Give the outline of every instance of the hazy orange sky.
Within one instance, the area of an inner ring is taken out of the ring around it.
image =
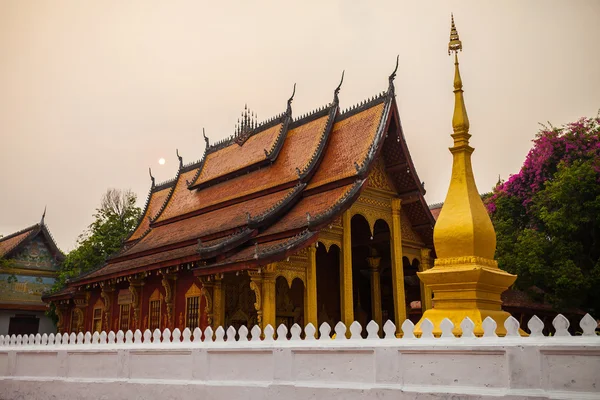
[[[89,223],[103,193],[110,187],[134,190],[142,207],[150,184],[147,169],[151,166],[158,182],[176,175],[178,148],[186,163],[200,158],[204,150],[203,127],[213,142],[231,134],[245,102],[264,120],[284,110],[294,82],[298,85],[293,107],[296,117],[330,101],[343,69],[347,72],[340,96],[342,109],[386,89],[397,53],[401,56],[395,87],[403,127],[415,166],[426,187],[429,203],[444,201],[450,174],[453,63],[447,52],[451,10],[465,49],[459,57],[471,127],[475,176],[480,192],[489,191],[496,181],[518,171],[541,122],[550,121],[556,126],[584,116],[595,116],[600,106],[600,1],[312,1],[285,2],[241,1],[45,1],[3,0],[0,4],[0,109],[1,155],[0,233],[5,235],[37,222],[47,204],[46,221],[62,250],[73,249],[77,237]],[[168,161],[162,167],[157,162],[162,156]]]

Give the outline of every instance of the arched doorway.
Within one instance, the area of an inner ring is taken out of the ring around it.
[[[341,319],[340,298],[340,248],[336,245],[331,245],[328,250],[323,243],[318,243],[316,251],[317,294],[317,317],[319,325],[326,322],[333,327]]]
[[[290,286],[287,279],[280,275],[276,280],[276,323],[277,327],[282,324],[288,328],[288,332],[295,322],[301,326],[304,326],[304,284],[300,278],[294,278]]]
[[[408,257],[404,256],[402,260],[403,264],[405,287],[405,297],[407,309],[407,318],[411,320],[413,323],[417,323],[420,319],[422,315],[422,307],[421,284],[417,274],[420,264],[419,260],[415,258],[411,262]]]

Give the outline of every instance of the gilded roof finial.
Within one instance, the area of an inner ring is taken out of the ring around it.
[[[48,206],[45,206],[42,217],[41,218],[40,225],[44,225],[44,221],[46,213],[47,207]]]
[[[334,103],[337,104],[339,103],[339,99],[338,95],[340,91],[344,79],[345,69],[342,73],[340,82],[339,84],[334,91]]]
[[[151,169],[149,166],[149,173],[151,180],[151,187],[154,188],[155,186],[155,179],[152,174]]]

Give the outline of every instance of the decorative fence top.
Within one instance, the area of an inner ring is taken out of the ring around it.
[[[254,326],[249,333],[247,327],[241,326],[237,331],[232,325],[226,330],[221,326],[214,331],[210,326],[202,332],[198,327],[192,332],[188,327],[182,332],[177,328],[171,332],[168,328],[161,332],[158,328],[152,332],[147,329],[143,333],[139,330],[127,331],[93,333],[49,334],[0,336],[0,350],[15,347],[31,346],[37,349],[42,346],[129,344],[136,345],[150,345],[188,343],[200,344],[224,344],[234,342],[241,344],[263,343],[290,344],[310,343],[322,345],[327,344],[356,343],[360,341],[380,341],[388,346],[393,339],[395,344],[414,344],[423,340],[432,339],[436,342],[448,344],[447,340],[452,340],[456,343],[485,343],[502,343],[509,340],[516,339],[532,343],[535,338],[551,340],[543,334],[544,323],[536,316],[532,316],[527,325],[530,332],[528,337],[520,336],[519,323],[512,315],[504,323],[507,333],[505,337],[499,338],[496,334],[497,323],[489,317],[482,322],[484,334],[480,339],[474,335],[475,324],[467,316],[461,323],[462,336],[456,337],[453,333],[454,324],[447,318],[440,323],[441,336],[437,339],[433,334],[434,325],[426,318],[421,325],[421,334],[418,339],[414,333],[415,325],[409,320],[405,320],[401,327],[404,334],[402,339],[396,338],[396,325],[388,320],[383,327],[384,337],[379,337],[379,325],[373,320],[366,325],[367,338],[362,338],[363,328],[356,320],[349,326],[350,338],[346,337],[347,327],[340,321],[334,327],[334,336],[331,335],[331,326],[327,323],[320,324],[318,340],[316,334],[316,328],[310,323],[306,326],[302,338],[302,329],[298,324],[294,324],[289,331],[283,324],[278,327],[276,339],[274,327],[267,325],[262,333],[260,326]],[[581,344],[578,339],[588,337],[587,342],[600,345],[600,337],[595,331],[598,325],[595,319],[587,313],[580,322],[581,337],[571,335],[568,330],[570,321],[560,314],[553,319],[553,325],[556,331],[553,338],[570,338],[574,344]]]

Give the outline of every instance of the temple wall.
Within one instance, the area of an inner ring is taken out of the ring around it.
[[[384,326],[385,338],[377,336],[377,326],[368,325],[368,339],[360,337],[361,327],[355,323],[350,327],[351,339],[345,339],[346,326],[336,325],[335,341],[329,337],[330,326],[321,327],[321,339],[302,340],[300,327],[293,329],[291,340],[285,339],[285,328],[279,326],[277,339],[273,339],[273,328],[265,328],[265,340],[258,339],[259,332],[254,332],[250,341],[236,340],[234,328],[216,330],[214,339],[202,342],[197,337],[190,341],[189,330],[181,338],[179,330],[163,332],[162,336],[142,338],[141,333],[115,337],[80,335],[63,336],[57,345],[54,336],[31,336],[25,345],[20,337],[0,337],[0,383],[2,399],[53,399],[57,398],[116,399],[166,398],[189,399],[282,399],[330,398],[359,399],[588,399],[597,398],[600,385],[600,337],[594,333],[595,321],[588,316],[580,323],[585,336],[569,337],[563,320],[555,320],[556,336],[543,337],[538,319],[530,321],[531,333],[529,337],[518,336],[518,325],[512,321],[507,327],[511,337],[495,337],[495,323],[484,324],[485,337],[472,337],[473,327],[463,321],[463,338],[453,337],[451,326],[444,326],[445,337],[435,339],[431,334],[432,324],[419,339],[412,337],[412,323],[404,322],[405,338],[395,338],[396,327],[389,323]],[[316,333],[310,324],[304,332],[310,337]]]

